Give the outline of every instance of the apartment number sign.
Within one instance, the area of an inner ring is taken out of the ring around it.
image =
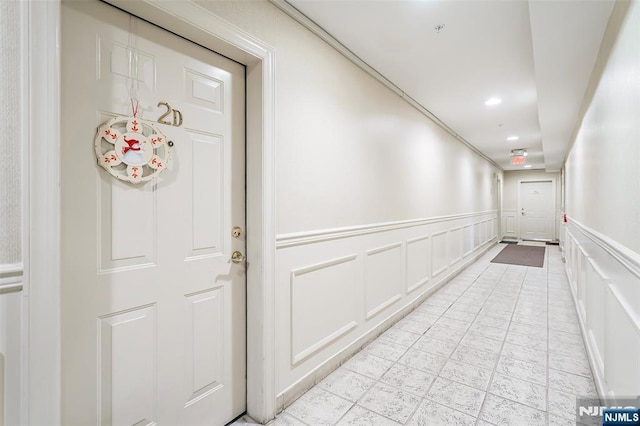
[[[95,139],[95,150],[98,162],[105,170],[118,179],[136,184],[148,181],[157,176],[166,169],[173,143],[167,140],[166,136],[160,131],[155,123],[140,119],[134,110],[133,116],[117,116],[107,121],[98,127]]]

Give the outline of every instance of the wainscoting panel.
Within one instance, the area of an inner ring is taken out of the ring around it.
[[[0,425],[16,425],[21,424],[20,404],[23,387],[22,366],[24,355],[22,329],[26,323],[26,300],[22,291],[23,279],[23,265],[19,264],[0,264]]]
[[[413,292],[428,282],[430,278],[431,262],[430,249],[431,243],[428,235],[411,239],[407,241],[407,293]]]
[[[358,256],[354,254],[314,265],[291,271],[291,363],[295,365],[307,358],[352,329],[356,326],[355,296],[355,260]]]
[[[473,213],[305,232],[276,236],[276,381],[279,409],[287,405],[303,392],[336,368],[365,344],[401,318],[492,246],[492,221],[498,220],[495,211]]]
[[[640,318],[638,314],[640,295],[640,255],[580,223],[569,218],[568,223],[564,224],[561,232],[566,264],[566,270],[595,379],[598,391],[602,397],[619,398],[640,394],[640,364],[637,357],[640,352]]]
[[[474,249],[476,249],[480,247],[481,241],[481,230],[482,222],[478,222],[474,223]]]
[[[589,331],[589,340],[594,349],[594,360],[600,369],[604,369],[602,351],[605,347],[605,310],[600,307],[606,296],[606,281],[602,272],[598,270],[597,266],[591,258],[588,258],[586,262],[585,285],[585,296],[586,302],[584,307],[585,312],[590,313],[587,317],[587,327]]]
[[[604,375],[606,382],[605,392],[611,397],[634,395],[640,395],[640,364],[637,359],[640,352],[640,332],[638,328],[638,322],[629,317],[626,308],[616,295],[614,286],[609,293],[606,302],[606,322],[607,332],[606,337]]]
[[[402,284],[402,262],[401,243],[396,243],[386,246],[367,251],[365,255],[365,293],[364,297],[365,301],[366,319],[368,320],[401,299]]]
[[[584,317],[586,317],[586,299],[587,301],[586,292],[586,274],[587,254],[584,250],[584,247],[580,245],[577,245],[576,252],[576,284],[578,300],[578,309],[580,314]]]
[[[470,256],[474,250],[474,231],[473,226],[474,225],[470,224],[463,227],[463,236],[464,242],[463,240],[464,257]]]
[[[482,236],[481,241],[483,245],[491,239],[491,220],[486,220],[482,222],[483,226],[482,227]]]
[[[490,222],[491,222],[491,239],[497,238],[497,218],[493,218]]]
[[[445,271],[449,265],[449,260],[447,238],[448,234],[447,231],[442,231],[432,235],[432,263],[433,267],[432,276],[435,277]]]
[[[518,237],[517,230],[517,220],[516,213],[517,215],[517,210],[506,209],[502,211],[502,228],[503,238],[510,238],[514,239]]]
[[[462,226],[457,228],[452,228],[449,232],[449,252],[450,266],[462,260],[463,255]]]

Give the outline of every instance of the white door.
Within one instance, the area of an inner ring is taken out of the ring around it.
[[[519,191],[519,207],[520,239],[531,239],[552,240],[554,237],[554,216],[555,198],[553,185],[553,181],[528,181],[524,182],[520,182]]]
[[[233,251],[245,252],[244,231],[240,237],[232,237],[232,227],[245,227],[244,156],[244,67],[97,0],[62,3],[61,203],[62,255],[62,425],[223,425],[246,410],[246,282],[244,262],[229,263]],[[97,165],[93,144],[97,126],[115,116],[132,114],[131,94],[138,94],[138,116],[153,123],[168,110],[160,101],[181,112],[164,117],[173,124],[158,126],[173,143],[172,157],[163,173],[147,183],[133,184],[117,180]]]

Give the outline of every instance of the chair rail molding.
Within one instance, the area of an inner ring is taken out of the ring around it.
[[[351,237],[361,236],[363,235],[419,226],[442,222],[452,221],[460,219],[475,218],[497,213],[497,209],[477,212],[451,215],[431,217],[398,221],[384,222],[353,226],[336,228],[331,228],[309,231],[280,234],[276,235],[276,247],[279,249],[288,247]]]
[[[17,263],[15,264],[0,264],[0,295],[21,291],[23,287],[22,283],[23,281],[23,263]]]
[[[638,278],[640,278],[640,254],[633,251],[612,239],[592,229],[570,217],[567,217],[567,221],[579,229],[592,241],[608,253],[614,258],[630,272]]]

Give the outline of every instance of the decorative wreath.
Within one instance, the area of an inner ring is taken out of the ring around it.
[[[113,176],[119,179],[133,183],[145,182],[153,178],[166,169],[173,143],[167,140],[165,135],[159,131],[155,123],[143,120],[135,116],[131,117],[120,116],[111,119],[104,123],[98,128],[95,140],[95,149],[98,163]]]

